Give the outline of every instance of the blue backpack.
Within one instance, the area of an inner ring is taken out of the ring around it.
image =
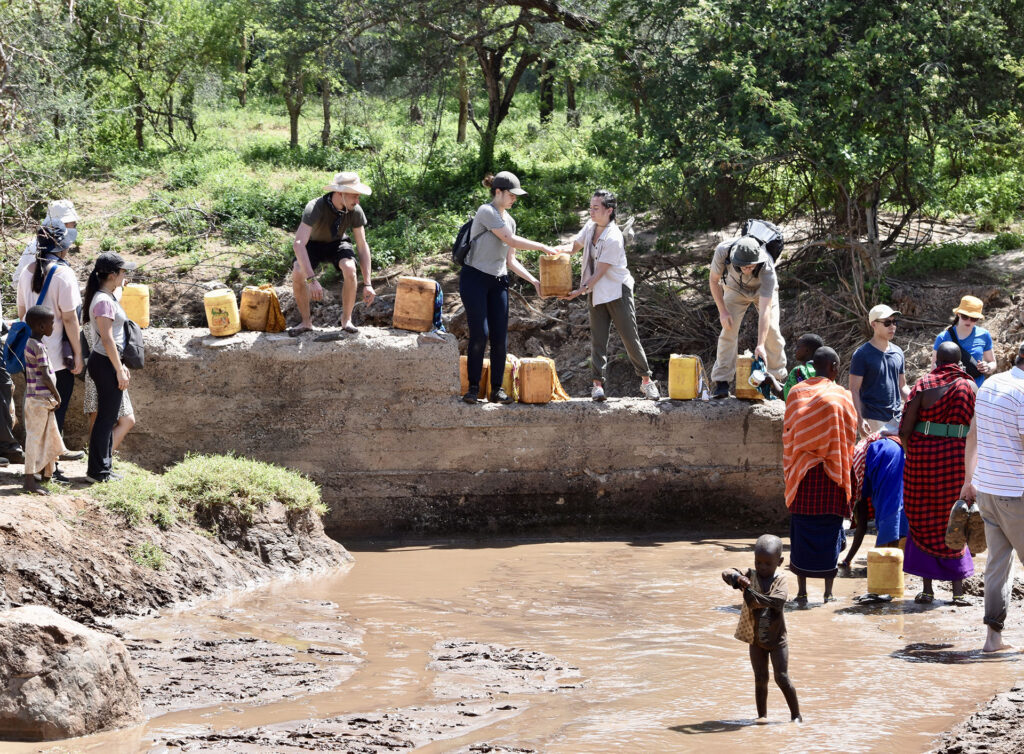
[[[11,375],[20,373],[25,369],[24,352],[28,340],[32,334],[31,328],[25,321],[17,321],[10,328],[3,349],[3,360],[6,371]],[[47,275],[36,304],[38,306],[42,304],[53,276],[57,268],[57,263],[53,263]]]

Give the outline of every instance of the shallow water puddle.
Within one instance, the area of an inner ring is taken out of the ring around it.
[[[491,543],[483,547],[429,546],[359,552],[350,573],[282,584],[127,625],[126,637],[152,690],[146,704],[156,717],[137,729],[51,745],[4,745],[11,751],[200,751],[417,750],[429,752],[487,750],[473,745],[488,743],[497,751],[591,752],[604,751],[925,751],[936,736],[1023,675],[1022,655],[980,656],[982,606],[953,609],[942,597],[926,609],[907,601],[875,606],[857,606],[850,598],[865,591],[864,577],[836,580],[837,603],[821,606],[821,582],[810,582],[811,607],[787,612],[791,651],[790,669],[806,723],[792,726],[781,692],[771,684],[768,714],[776,724],[754,727],[753,681],[745,645],[732,638],[740,601],[718,576],[723,568],[752,566],[751,539],[717,540],[554,543]],[[1024,641],[1022,606],[1013,605],[1006,639],[1020,647]]]

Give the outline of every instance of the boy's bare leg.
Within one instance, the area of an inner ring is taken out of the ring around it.
[[[788,675],[788,644],[783,644],[770,651],[770,655],[775,681],[786,699],[791,715],[791,720],[796,721],[801,719],[796,691]]]
[[[951,585],[952,589],[952,593],[954,597],[959,597],[964,595],[963,579],[952,581]]]
[[[755,681],[755,698],[757,710],[758,720],[763,721],[767,719],[767,701],[769,677],[769,651],[754,644],[750,644],[749,654]]]

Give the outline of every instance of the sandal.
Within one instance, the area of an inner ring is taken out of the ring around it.
[[[970,606],[974,603],[965,595],[955,595],[952,599],[952,605],[958,607],[965,607]]]
[[[929,604],[933,603],[934,599],[934,594],[930,592],[926,592],[922,591],[915,596],[914,602],[918,604]]]
[[[793,601],[796,605],[801,606],[806,606],[808,603],[808,594],[797,594]]]

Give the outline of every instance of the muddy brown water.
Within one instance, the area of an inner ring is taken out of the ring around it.
[[[310,751],[294,731],[329,731],[319,743],[352,741],[351,750],[604,752],[608,751],[926,751],[938,735],[1024,675],[1020,654],[982,655],[982,605],[954,609],[942,596],[927,608],[905,601],[867,608],[851,601],[866,588],[863,576],[836,580],[837,603],[822,606],[820,583],[811,582],[811,607],[788,611],[792,673],[806,722],[791,725],[782,695],[771,684],[768,726],[754,726],[753,683],[745,646],[733,638],[739,602],[718,576],[725,567],[752,565],[751,539],[645,540],[630,541],[423,546],[359,552],[351,572],[279,584],[122,626],[142,670],[151,720],[138,728],[53,744],[3,744],[10,752]],[[1006,639],[1024,647],[1020,616],[1011,616]]]

